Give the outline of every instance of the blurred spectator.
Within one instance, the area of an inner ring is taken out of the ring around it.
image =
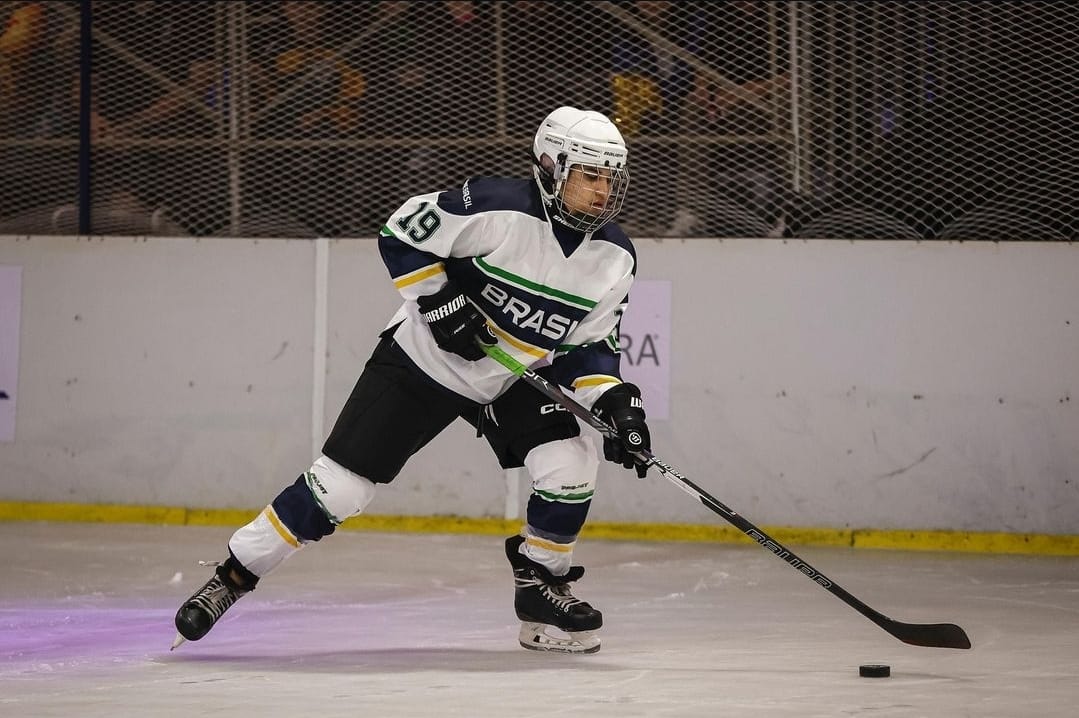
[[[701,103],[706,109],[708,131],[725,139],[714,146],[708,157],[713,186],[727,200],[772,226],[771,235],[777,236],[782,232],[783,206],[789,196],[789,147],[785,139],[793,130],[790,125],[788,22],[786,4],[749,0],[708,4],[712,40],[717,51],[711,57],[712,68],[718,73],[708,85]],[[729,234],[727,218],[706,207],[706,223],[711,224],[714,233]]]
[[[92,133],[95,141],[133,137],[204,137],[220,130],[225,108],[219,100],[221,88],[227,80],[214,53],[214,14],[206,3],[193,0],[174,2],[155,2],[148,0],[110,0],[106,2],[93,2],[94,69],[92,117]]]
[[[295,138],[339,138],[347,136],[358,128],[361,110],[360,103],[366,88],[365,76],[343,57],[337,46],[349,40],[347,36],[333,37],[330,32],[334,25],[338,5],[310,0],[287,0],[281,3],[281,16],[284,21],[270,37],[264,49],[266,112],[259,126],[259,135]]]
[[[629,135],[677,132],[681,125],[682,105],[693,89],[703,84],[704,78],[686,62],[686,52],[696,58],[700,55],[702,35],[705,29],[703,16],[695,9],[676,8],[676,4],[670,0],[638,0],[631,6],[633,18],[652,33],[642,34],[630,26],[615,42],[613,52],[612,94],[617,121],[623,133]]]
[[[309,141],[303,146],[283,146],[272,143],[253,152],[247,206],[261,222],[277,221],[270,216],[284,212],[314,233],[326,236],[339,234],[347,221],[352,201],[354,163],[348,161],[353,151],[339,141],[360,137],[368,108],[364,104],[368,81],[365,75],[346,53],[348,43],[354,42],[355,14],[369,13],[368,5],[298,0],[287,0],[255,42],[253,52],[260,70],[259,85],[265,104],[253,114],[252,127],[256,140],[289,141]]]
[[[125,226],[143,224],[144,216],[166,204],[190,231],[203,234],[214,228],[225,209],[226,165],[221,154],[181,141],[225,136],[226,123],[224,92],[228,79],[214,53],[215,17],[206,3],[189,0],[163,3],[146,0],[112,0],[92,3],[93,64],[90,104],[90,131],[93,148],[93,232],[115,231],[109,221]],[[80,88],[78,70],[72,70],[69,82],[70,109],[63,117],[77,129]]]
[[[714,57],[715,67],[726,82],[712,84],[709,108],[709,126],[714,133],[742,138],[740,142],[719,144],[711,156],[714,184],[730,198],[771,224],[781,219],[781,205],[788,192],[783,187],[789,163],[787,144],[776,137],[790,132],[788,58],[788,24],[785,5],[757,0],[735,0],[710,6],[718,51]]]
[[[624,30],[614,43],[610,81],[615,119],[636,153],[636,165],[648,169],[637,174],[630,170],[631,180],[625,223],[637,234],[665,236],[688,233],[697,222],[694,202],[708,191],[708,177],[701,146],[686,137],[702,134],[709,83],[700,68],[709,58],[703,55],[703,42],[709,30],[707,18],[696,4],[676,3],[669,0],[637,0],[631,7],[631,17],[623,19]],[[657,206],[669,206],[674,215],[656,216]],[[676,202],[657,202],[657,198],[674,194]]]
[[[649,167],[647,175],[632,174],[626,223],[636,222],[635,233],[675,236],[722,234],[775,217],[778,144],[770,134],[776,132],[775,98],[786,86],[786,74],[777,71],[774,59],[784,54],[778,19],[769,2],[688,3],[665,0],[636,0],[622,23],[626,29],[614,46],[611,79],[611,92],[615,117],[637,151],[637,164]],[[672,215],[655,216],[656,206],[671,206]],[[675,202],[656,203],[662,194],[673,195]],[[757,217],[742,216],[751,208]]]
[[[77,171],[75,133],[70,133],[72,147],[42,146],[32,143],[34,139],[59,135],[57,121],[60,107],[70,112],[63,89],[67,87],[65,68],[73,67],[77,56],[65,50],[65,40],[70,37],[59,3],[31,2],[0,2],[0,139],[9,141],[0,147],[0,217],[6,217],[40,205],[53,205],[70,201],[74,195]]]
[[[769,2],[734,0],[713,8],[716,40],[725,50],[716,56],[716,69],[730,84],[713,84],[710,90],[710,117],[722,132],[741,134],[766,134],[776,130],[774,110],[777,104],[788,105],[789,74],[784,70],[789,53],[785,41],[773,43],[771,38],[772,20],[769,16]],[[780,24],[777,16],[775,31],[786,35],[786,21]]]
[[[355,218],[358,233],[373,233],[402,195],[412,194],[420,181],[447,189],[460,183],[460,166],[467,164],[480,174],[495,174],[500,167],[492,159],[496,151],[468,143],[475,139],[489,140],[497,130],[496,86],[492,4],[462,0],[439,2],[381,2],[374,5],[369,25],[374,31],[362,41],[354,56],[369,79],[367,102],[380,109],[365,119],[366,136],[372,140],[357,159],[365,175],[381,177],[374,194],[357,200],[363,212]],[[394,173],[384,173],[386,165],[398,168]]]
[[[3,31],[0,35],[0,135],[6,138],[32,136],[36,118],[40,111],[42,88],[41,80],[50,59],[46,53],[48,40],[46,12],[43,3],[29,2],[5,2],[0,7],[0,19],[3,23]]]
[[[427,137],[434,135],[488,137],[494,128],[494,53],[490,7],[467,0],[448,0],[444,2],[411,3],[407,2],[383,2],[378,4],[380,29],[363,47],[364,61],[370,72],[372,93],[380,107],[390,103],[403,109],[392,117],[381,112],[372,127],[376,135]]]
[[[502,58],[506,91],[504,112],[507,132],[510,136],[533,135],[537,129],[535,118],[545,116],[551,107],[567,105],[611,114],[607,74],[602,70],[609,66],[613,37],[619,33],[619,23],[596,3],[571,0],[552,2],[545,0],[516,0],[502,5],[502,26],[504,30],[503,54]],[[506,168],[505,172],[528,171],[528,158],[516,151],[512,156],[522,164]]]

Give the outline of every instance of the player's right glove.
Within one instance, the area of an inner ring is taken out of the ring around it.
[[[498,342],[483,316],[472,302],[450,281],[434,294],[419,297],[417,301],[421,314],[427,323],[439,347],[445,351],[453,353],[469,361],[476,361],[486,356],[476,341],[486,346],[493,346]]]
[[[593,412],[601,419],[617,431],[617,437],[604,436],[603,444],[605,459],[619,464],[628,469],[635,468],[638,478],[645,478],[648,465],[634,456],[632,453],[650,449],[650,435],[645,420],[645,414],[639,388],[631,383],[621,383],[606,391],[593,405]]]

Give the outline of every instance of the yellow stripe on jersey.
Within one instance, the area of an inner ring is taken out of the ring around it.
[[[263,513],[266,515],[269,521],[284,541],[294,548],[300,548],[300,543],[293,535],[282,523],[271,506],[267,506]]]
[[[444,273],[444,265],[440,262],[434,265],[422,268],[411,273],[402,276],[394,280],[394,284],[397,289],[401,289],[410,285],[417,283],[434,276]]]
[[[572,551],[575,544],[561,544],[549,541],[533,536],[527,536],[525,540],[527,544],[542,549],[560,553],[568,553]]]
[[[543,358],[547,356],[548,350],[523,342],[507,333],[496,326],[489,322],[489,325],[494,333],[516,349],[537,358]]]
[[[599,386],[606,384],[621,384],[621,380],[616,377],[605,375],[589,375],[591,376],[580,377],[574,381],[572,385],[575,390],[586,387]]]

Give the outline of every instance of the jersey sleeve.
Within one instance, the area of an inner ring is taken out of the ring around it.
[[[380,253],[396,287],[406,300],[414,300],[420,296],[434,293],[446,283],[445,260],[454,257],[476,256],[483,253],[482,240],[483,216],[459,214],[447,209],[454,207],[454,196],[461,194],[460,189],[445,192],[425,194],[411,198],[394,213],[380,231],[378,240]]]
[[[629,299],[628,292],[633,279],[632,273],[626,275],[570,334],[565,343],[556,350],[552,364],[553,376],[559,384],[573,390],[580,402],[590,408],[601,395],[614,386],[622,382],[620,374],[620,351],[618,335],[620,320],[628,305]]]

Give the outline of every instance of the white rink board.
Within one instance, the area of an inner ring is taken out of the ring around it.
[[[671,282],[670,419],[652,423],[655,452],[756,524],[1075,533],[1079,512],[1079,250],[1072,244],[738,240],[638,241],[639,278]],[[179,505],[195,507],[259,507],[309,465],[315,280],[314,243],[299,240],[1,237],[0,264],[23,266],[18,431],[14,444],[0,444],[0,500]],[[372,240],[330,241],[325,428],[327,432],[397,300]],[[372,513],[502,516],[505,486],[498,466],[464,424],[437,438],[371,506]],[[591,517],[600,520],[710,523],[716,517],[662,480],[643,481],[606,465]]]
[[[279,466],[292,466],[308,453],[311,397],[313,258],[310,242],[167,239],[34,237],[28,240],[0,239],[0,263],[23,265],[23,287],[17,438],[0,449],[0,494],[5,500],[193,506],[256,507],[267,502],[262,496],[282,482]]]
[[[14,442],[18,376],[19,334],[19,320],[21,313],[21,267],[0,265],[0,442]]]

